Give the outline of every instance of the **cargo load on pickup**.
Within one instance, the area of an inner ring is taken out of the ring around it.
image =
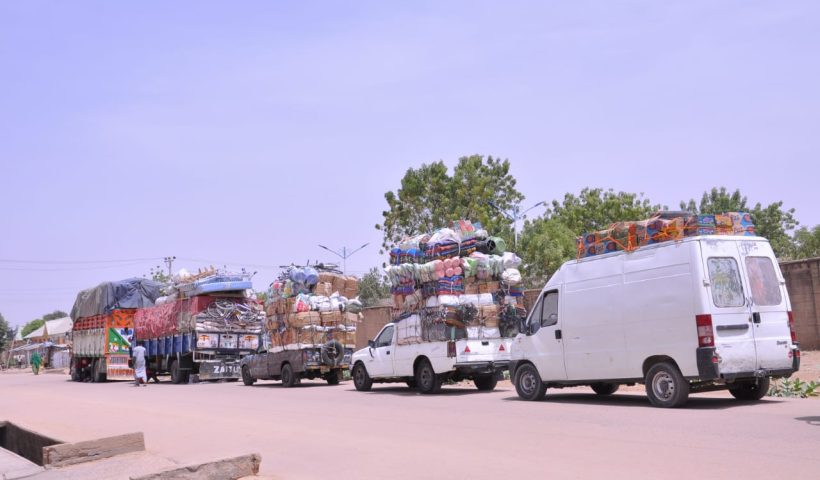
[[[292,266],[282,271],[277,280],[272,283],[268,291],[266,306],[265,340],[270,351],[278,351],[292,349],[299,349],[305,346],[320,346],[334,340],[347,348],[354,348],[357,326],[360,321],[361,304],[357,298],[358,292],[358,279],[325,268],[321,265],[304,267]]]
[[[521,275],[518,268],[522,260],[514,253],[506,251],[506,243],[502,238],[489,236],[478,222],[473,223],[468,220],[461,220],[430,234],[426,234],[407,239],[390,252],[391,265],[385,269],[392,286],[394,320],[399,344],[470,339],[508,338],[517,334],[519,321],[526,316],[521,287]]]

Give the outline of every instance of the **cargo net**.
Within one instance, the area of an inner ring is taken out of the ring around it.
[[[423,308],[413,313],[405,313],[400,315],[394,320],[397,330],[397,343],[403,345],[430,342],[452,341],[463,339],[479,339],[508,338],[517,334],[519,322],[526,314],[525,309],[512,306],[502,307],[495,305],[479,307],[472,305],[464,305],[456,307],[445,307]]]
[[[619,251],[630,252],[647,245],[671,241],[678,241],[688,237],[704,235],[737,235],[756,236],[756,231],[750,214],[745,212],[730,212],[723,214],[703,214],[697,215],[685,212],[665,212],[658,212],[647,220],[614,223],[608,228],[600,231],[587,233],[576,239],[577,259]]]

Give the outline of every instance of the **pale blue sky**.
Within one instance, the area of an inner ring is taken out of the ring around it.
[[[527,205],[595,185],[645,193],[654,201],[672,206],[717,184],[741,189],[752,202],[783,200],[806,226],[820,223],[817,154],[820,143],[820,3],[744,1],[456,2],[49,2],[0,2],[0,260],[77,261],[178,257],[256,266],[255,286],[262,290],[277,272],[271,266],[309,259],[331,260],[316,244],[338,247],[372,243],[348,261],[348,270],[358,274],[383,261],[378,252],[383,193],[396,187],[406,168],[441,159],[451,166],[460,155],[479,153],[509,158]],[[69,311],[77,291],[102,281],[144,274],[157,260],[126,264],[31,264],[0,262],[0,311],[14,325],[58,308]],[[202,262],[178,261],[177,266],[198,267]]]

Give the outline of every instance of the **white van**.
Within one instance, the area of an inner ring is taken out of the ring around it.
[[[760,237],[711,235],[649,245],[632,252],[616,252],[564,263],[548,282],[520,332],[512,342],[510,372],[519,396],[530,401],[543,398],[547,389],[589,384],[600,396],[614,393],[620,384],[644,383],[651,403],[662,408],[684,405],[690,393],[728,388],[732,395],[741,400],[758,400],[767,393],[770,377],[786,377],[798,370],[800,354],[794,333],[791,309],[785,282],[768,240]]]

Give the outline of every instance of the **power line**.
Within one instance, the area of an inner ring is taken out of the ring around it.
[[[112,265],[86,266],[73,266],[65,265],[61,267],[48,267],[34,266],[30,267],[16,266],[9,267],[5,266],[0,266],[0,271],[42,272],[75,271],[84,271],[110,269],[128,267],[144,264],[144,261],[135,261],[137,262],[125,263],[120,263]]]
[[[4,259],[0,259],[0,263],[27,264],[42,264],[46,265],[55,264],[63,264],[67,265],[78,264],[89,264],[112,263],[125,263],[149,261],[161,260],[161,257],[153,257],[149,258],[122,259],[118,260],[26,260]]]

